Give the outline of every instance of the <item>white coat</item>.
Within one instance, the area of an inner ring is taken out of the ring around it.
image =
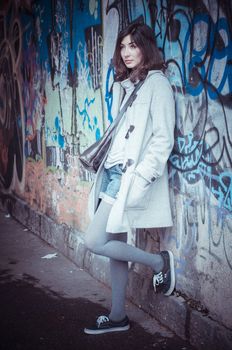
[[[128,108],[126,113],[130,113],[129,120],[133,120],[133,131],[129,133],[129,137],[126,142],[125,156],[123,165],[126,169],[122,176],[120,189],[109,216],[107,224],[107,232],[115,233],[120,232],[127,232],[129,227],[138,228],[165,227],[172,226],[172,221],[169,194],[168,174],[167,167],[167,161],[172,150],[174,142],[175,111],[174,100],[172,89],[168,80],[162,72],[158,70],[152,70],[148,74],[143,85],[138,92],[136,98],[131,107]],[[89,202],[90,216],[92,217],[97,208],[104,164],[102,164],[97,173],[89,198]],[[128,86],[128,79],[127,81],[114,83],[112,112],[114,119],[118,112],[123,93],[123,86]],[[129,80],[129,85],[133,83]]]

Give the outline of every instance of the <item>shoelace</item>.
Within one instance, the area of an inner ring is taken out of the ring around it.
[[[158,286],[164,282],[162,270],[161,272],[155,275],[154,274],[153,281],[153,285],[154,287]]]
[[[97,322],[98,329],[100,327],[102,323],[110,321],[108,320],[110,319],[106,316],[99,316],[97,319],[96,323]]]

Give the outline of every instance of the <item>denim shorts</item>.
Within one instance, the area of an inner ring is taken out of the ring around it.
[[[121,183],[122,169],[122,164],[117,164],[108,169],[104,168],[103,172],[102,183],[101,185],[99,198],[100,198],[111,204],[115,201],[118,192],[120,188]]]

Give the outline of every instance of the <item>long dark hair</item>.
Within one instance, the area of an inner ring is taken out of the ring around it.
[[[155,37],[152,29],[148,25],[139,23],[132,23],[127,27],[119,33],[113,58],[113,62],[115,70],[115,81],[121,81],[129,77],[134,83],[137,79],[141,80],[147,76],[149,70],[164,70],[165,66],[164,61],[159,50],[156,45]],[[121,48],[120,46],[123,39],[126,35],[130,35],[132,40],[141,51],[143,59],[140,65],[133,70],[127,68],[124,63],[121,57]]]

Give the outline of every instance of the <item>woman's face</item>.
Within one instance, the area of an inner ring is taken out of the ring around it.
[[[121,56],[123,61],[127,68],[134,70],[142,61],[143,57],[142,53],[139,47],[135,44],[130,35],[128,35],[123,38],[123,39],[120,46],[121,48]]]

